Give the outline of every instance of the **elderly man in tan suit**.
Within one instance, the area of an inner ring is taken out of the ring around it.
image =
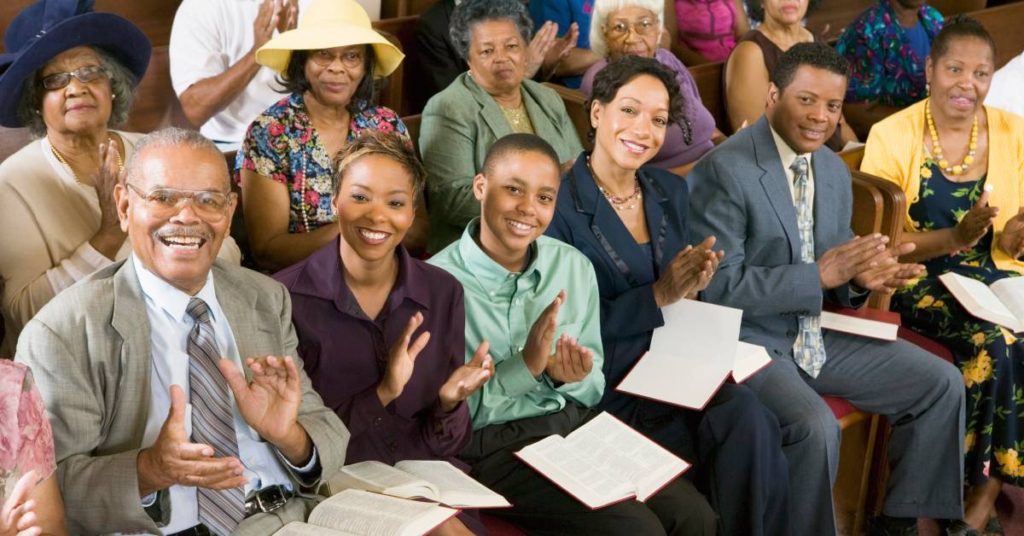
[[[289,297],[283,286],[262,275],[215,260],[236,206],[224,159],[211,142],[194,132],[168,128],[145,137],[128,163],[126,177],[115,191],[121,224],[131,240],[134,254],[126,260],[96,273],[56,297],[25,327],[15,358],[31,366],[52,418],[59,478],[67,507],[68,526],[72,533],[269,534],[289,521],[304,519],[316,500],[296,494],[311,490],[341,467],[349,434],[335,414],[323,406],[298,361]]]

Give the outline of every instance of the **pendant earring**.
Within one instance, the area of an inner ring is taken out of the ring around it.
[[[928,82],[926,82],[926,95],[930,96],[930,83]]]

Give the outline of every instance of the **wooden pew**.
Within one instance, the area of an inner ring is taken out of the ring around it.
[[[994,39],[997,48],[995,62],[997,68],[1001,67],[1024,50],[1024,32],[1021,32],[1021,25],[1024,21],[1024,2],[1016,2],[1001,6],[974,11],[967,14],[982,23]]]
[[[724,62],[717,62],[688,67],[696,83],[702,102],[712,115],[719,130],[727,134],[732,132],[727,116],[724,93]]]
[[[115,13],[122,16],[136,24],[150,40],[154,46],[168,45],[174,15],[181,0],[96,0],[94,10]],[[6,29],[14,17],[26,7],[32,4],[35,0],[7,0],[0,3],[0,28]],[[0,52],[5,52],[3,43],[0,41]]]
[[[122,128],[129,131],[146,133],[167,126],[176,126],[186,128],[194,128],[185,117],[178,99],[171,84],[169,65],[168,47],[166,46],[154,47],[147,72],[136,89],[135,101],[127,122]]]
[[[406,75],[406,67],[405,62],[409,61],[409,52],[414,48],[415,28],[419,16],[404,16],[404,17],[384,19],[372,22],[374,28],[382,33],[406,54],[406,58],[394,73],[384,80],[379,95],[379,103],[396,111],[400,116],[411,113],[413,108],[410,102],[409,95],[413,95],[418,89],[415,80]]]
[[[381,19],[387,18],[402,17],[421,14],[438,1],[436,0],[382,0],[381,5]]]
[[[0,163],[29,143],[32,139],[27,128],[12,128],[0,127]]]
[[[590,127],[590,123],[589,114],[585,107],[586,98],[579,90],[568,88],[564,86],[548,82],[544,85],[553,89],[561,96],[567,112],[585,149],[589,151],[592,147],[592,143],[588,140],[588,134]]]
[[[420,113],[415,115],[406,116],[401,118],[407,129],[417,154],[419,155],[418,139],[420,131],[422,119],[422,115]]]

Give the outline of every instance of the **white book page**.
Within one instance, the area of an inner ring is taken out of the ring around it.
[[[464,473],[447,461],[435,460],[404,460],[396,464],[396,468],[429,482],[438,488],[441,502],[450,506],[480,508],[511,507],[511,505],[506,499]]]
[[[655,493],[680,474],[690,467],[688,463],[669,452],[642,434],[605,412],[596,417],[567,436],[566,441],[569,448],[577,452],[583,452],[604,471],[615,476],[617,480],[630,482],[635,486],[637,499],[643,501]]]
[[[735,382],[741,383],[771,363],[771,358],[766,349],[760,345],[756,345],[739,341],[737,345],[737,351],[735,363],[732,375]]]
[[[974,316],[1006,327],[1015,332],[1022,331],[1022,323],[985,283],[949,272],[940,276],[939,279],[967,311]]]
[[[427,532],[457,513],[458,511],[428,503],[396,498],[354,489],[347,489],[333,496],[318,505],[309,517],[309,523],[364,536],[420,535]]]
[[[348,532],[328,528],[301,522],[290,522],[275,533],[275,536],[359,536]]]
[[[836,313],[824,310],[821,314],[821,328],[888,341],[896,341],[899,326],[891,323]]]
[[[641,358],[617,387],[620,391],[693,409],[702,409],[733,369],[742,315],[742,310],[684,299],[661,309],[666,324],[654,330],[649,353]]]
[[[437,487],[427,481],[378,461],[371,460],[348,465],[343,467],[339,474],[329,481],[329,486],[333,493],[350,488],[360,489],[402,497],[409,498],[421,497],[437,501],[440,500]]]
[[[1000,280],[994,283],[989,287],[997,296],[1004,305],[1010,310],[1020,323],[1024,323],[1024,278],[1020,277],[1009,277]]]
[[[553,434],[519,451],[517,455],[536,470],[592,509],[596,509],[635,495],[634,486],[630,483],[617,480],[611,477],[590,459],[586,452],[582,452],[568,446],[564,438]]]

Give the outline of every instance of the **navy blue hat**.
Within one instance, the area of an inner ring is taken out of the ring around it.
[[[151,46],[148,38],[132,22],[112,13],[92,12],[94,0],[39,0],[21,11],[11,22],[5,33],[4,42],[7,53],[0,54],[0,125],[11,128],[24,126],[16,113],[21,97],[25,78],[62,52],[80,46],[95,46],[111,54],[140,80],[144,74],[150,60]]]

